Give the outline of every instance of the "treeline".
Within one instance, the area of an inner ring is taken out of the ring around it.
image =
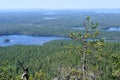
[[[115,27],[117,28],[120,27],[119,18],[120,14],[114,13],[103,13],[87,12],[76,10],[72,11],[70,10],[64,11],[66,10],[56,11],[51,11],[47,10],[49,11],[40,11],[30,12],[28,11],[24,12],[12,12],[0,13],[0,28],[3,28],[1,29],[0,30],[0,35],[20,34],[30,35],[39,36],[57,36],[68,37],[69,33],[72,32],[77,32],[81,30],[75,30],[72,28],[83,28],[83,23],[85,19],[84,18],[89,15],[90,16],[91,16],[93,21],[98,21],[100,23],[99,28],[101,31],[100,37],[103,38],[102,36],[104,36],[105,39],[115,39],[120,40],[120,36],[119,38],[120,33],[119,31],[115,32],[111,32],[105,31],[106,28]],[[52,12],[55,14],[46,14],[49,13]]]
[[[61,28],[56,27],[52,26],[54,27],[46,26],[41,26],[41,27],[33,25],[27,26],[25,26],[21,24],[7,24],[9,25],[6,24],[4,25],[0,25],[2,27],[3,27],[0,31],[0,35],[17,35],[15,34],[21,35],[25,35],[40,36],[55,36],[68,37],[68,33],[69,34],[71,30],[66,28],[60,27]]]

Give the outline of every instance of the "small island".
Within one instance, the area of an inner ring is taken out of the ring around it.
[[[10,42],[10,39],[7,38],[2,41],[4,42],[7,43],[5,42]]]

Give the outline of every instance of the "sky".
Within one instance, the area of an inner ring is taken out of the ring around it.
[[[116,9],[120,8],[120,0],[0,0],[0,9],[102,9],[100,8],[105,9],[112,9],[116,8],[114,9],[118,8]]]

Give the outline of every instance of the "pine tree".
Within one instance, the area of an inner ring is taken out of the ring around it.
[[[104,41],[100,39],[97,38],[99,37],[97,37],[99,33],[99,31],[97,29],[98,23],[93,23],[90,18],[91,17],[87,17],[85,22],[84,25],[84,29],[85,29],[83,33],[81,33],[81,32],[77,34],[73,33],[70,34],[70,37],[77,42],[78,42],[80,43],[79,48],[79,50],[82,56],[81,57],[82,69],[81,67],[82,75],[82,80],[87,80],[88,78],[89,72],[92,72],[93,73],[91,69],[93,63],[95,66],[96,64],[95,62],[91,62],[96,59],[96,58],[100,53],[101,52],[103,47],[104,47]],[[94,75],[93,76],[94,78]]]

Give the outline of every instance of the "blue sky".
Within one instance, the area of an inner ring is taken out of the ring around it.
[[[111,9],[116,8],[120,8],[120,0],[0,0],[0,9],[95,9],[106,8],[106,9],[113,8]]]

